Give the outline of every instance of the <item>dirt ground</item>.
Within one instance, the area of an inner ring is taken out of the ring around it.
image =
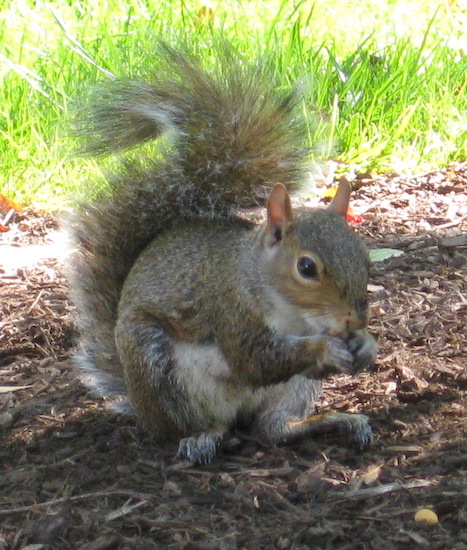
[[[373,446],[361,454],[338,435],[331,434],[285,447],[270,448],[239,433],[239,442],[205,468],[175,460],[176,443],[159,444],[139,429],[133,420],[107,411],[103,402],[90,396],[76,377],[70,361],[74,337],[73,305],[68,299],[61,258],[40,256],[41,246],[57,236],[54,218],[27,212],[17,213],[0,237],[0,351],[0,550],[78,549],[83,550],[132,549],[248,550],[252,549],[381,550],[416,549],[467,550],[467,345],[467,163],[436,172],[412,177],[360,178],[361,188],[354,194],[353,209],[364,216],[358,228],[370,248],[396,248],[404,254],[373,264],[370,291],[373,317],[370,329],[379,339],[379,360],[373,369],[355,377],[338,376],[328,381],[319,409],[366,413],[370,417],[377,437]],[[434,509],[439,521],[431,527],[413,520],[416,510]],[[7,262],[24,252],[15,265]]]

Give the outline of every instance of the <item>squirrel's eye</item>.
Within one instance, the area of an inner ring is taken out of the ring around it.
[[[310,258],[306,256],[298,258],[297,267],[298,272],[301,276],[307,279],[318,279],[319,277],[318,270],[316,265],[314,261]]]

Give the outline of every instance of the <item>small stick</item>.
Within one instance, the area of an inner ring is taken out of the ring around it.
[[[67,496],[54,499],[45,502],[32,504],[9,509],[0,509],[0,517],[16,513],[32,511],[38,509],[40,509],[59,504],[71,502],[78,502],[83,500],[107,496],[118,495],[129,496],[133,498],[150,498],[150,495],[137,495],[135,492],[119,490],[114,491],[110,490],[102,491],[73,496]]]
[[[11,208],[5,216],[1,223],[1,225],[5,226],[6,228],[10,222],[15,212],[15,209]]]
[[[382,495],[394,492],[412,489],[428,487],[436,483],[435,481],[427,480],[418,480],[420,481],[415,481],[404,484],[395,483],[384,485],[377,487],[366,488],[352,492],[345,493],[341,493],[338,495],[331,495],[326,499],[329,501],[335,501],[358,500]]]

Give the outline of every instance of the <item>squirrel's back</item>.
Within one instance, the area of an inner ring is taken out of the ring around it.
[[[212,219],[229,216],[236,209],[257,204],[276,183],[284,183],[293,191],[304,179],[306,151],[303,146],[305,139],[305,120],[297,115],[299,99],[295,91],[280,89],[264,63],[250,64],[227,47],[217,49],[214,67],[207,69],[190,53],[161,46],[151,83],[125,80],[108,82],[89,96],[78,128],[88,153],[98,155],[116,153],[167,134],[169,143],[152,158],[122,163],[121,170],[110,177],[108,187],[90,203],[82,205],[73,223],[73,235],[76,251],[72,267],[74,296],[78,310],[81,339],[80,357],[89,379],[102,393],[118,396],[124,392],[123,382],[113,376],[120,368],[114,340],[114,331],[119,299],[123,284],[133,264],[144,249],[161,231],[194,218]]]

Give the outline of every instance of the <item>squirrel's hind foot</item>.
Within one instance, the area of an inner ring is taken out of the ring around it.
[[[367,416],[358,414],[350,414],[351,421],[346,425],[344,421],[344,427],[358,446],[359,450],[364,450],[374,442],[374,435]]]
[[[219,447],[223,440],[227,430],[220,429],[201,433],[199,436],[193,436],[185,438],[180,441],[177,456],[179,458],[187,460],[196,464],[207,464],[211,462],[216,455]]]
[[[373,443],[374,437],[367,415],[331,412],[330,413],[318,414],[313,415],[301,421],[290,421],[288,425],[288,433],[289,437],[298,436],[302,436],[308,433],[313,433],[328,432],[337,429],[338,431],[347,433],[350,437],[352,441],[356,443],[359,449],[363,450]]]

